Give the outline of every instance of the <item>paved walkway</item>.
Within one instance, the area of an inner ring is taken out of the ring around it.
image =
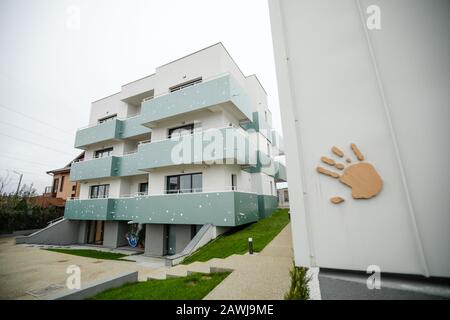
[[[255,299],[283,299],[285,294],[290,286],[290,278],[289,271],[292,267],[293,256],[291,234],[291,227],[289,223],[260,253],[252,255],[234,255],[224,259],[210,260],[212,266],[222,268],[230,268],[234,270],[229,276],[204,298],[208,300],[236,300],[240,299],[244,300]]]
[[[153,279],[164,279],[172,277],[183,277],[193,272],[209,273],[214,272],[233,271],[230,275],[208,294],[204,299],[215,300],[248,300],[259,299],[263,300],[272,299],[283,299],[285,294],[290,286],[290,276],[289,272],[293,264],[293,260],[291,234],[290,223],[260,252],[252,255],[247,253],[243,255],[235,254],[223,259],[216,258],[203,262],[196,262],[186,265],[178,265],[169,269],[156,271],[148,278]]]
[[[122,261],[104,260],[100,260],[72,255],[53,252],[42,250],[36,246],[24,245],[15,245],[14,238],[0,238],[0,299],[45,299],[45,296],[52,294],[65,289],[66,280],[69,275],[66,272],[68,266],[73,265],[79,266],[81,270],[81,284],[83,288],[93,281],[111,277],[129,271],[139,271],[139,281],[145,280],[150,276],[156,272],[166,269],[168,267],[162,267],[152,258],[144,259],[144,257],[138,259],[137,263]]]

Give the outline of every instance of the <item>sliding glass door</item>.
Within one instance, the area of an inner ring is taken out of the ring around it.
[[[170,194],[173,193],[183,193],[202,192],[202,173],[195,173],[193,174],[189,174],[170,176],[167,177],[166,188],[166,193]]]

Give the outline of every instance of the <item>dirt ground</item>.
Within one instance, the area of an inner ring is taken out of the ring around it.
[[[72,265],[76,265],[80,267],[81,273],[81,288],[87,286],[90,282],[114,276],[125,272],[134,271],[139,271],[139,279],[142,280],[157,269],[145,267],[133,262],[105,260],[100,260],[53,252],[27,245],[15,245],[14,238],[0,238],[0,299],[45,299],[46,295],[55,293],[66,288],[66,281],[69,276],[66,272],[67,268]],[[28,293],[30,290],[34,295]]]

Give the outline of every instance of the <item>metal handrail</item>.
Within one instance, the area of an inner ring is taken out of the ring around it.
[[[50,225],[54,223],[63,219],[64,219],[64,216],[60,216],[62,217],[59,217],[48,222],[47,221],[47,225]]]

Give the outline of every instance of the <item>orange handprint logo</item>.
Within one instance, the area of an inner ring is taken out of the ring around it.
[[[380,176],[373,165],[364,161],[364,157],[358,148],[355,144],[351,144],[350,146],[356,157],[358,162],[351,164],[351,159],[346,157],[347,166],[332,159],[325,156],[321,157],[321,161],[329,166],[333,166],[339,170],[343,170],[342,176],[336,172],[328,170],[322,167],[318,166],[316,170],[320,173],[339,180],[341,182],[352,189],[352,197],[355,199],[368,199],[374,197],[382,190],[383,182]],[[342,150],[336,147],[332,147],[331,152],[340,158],[344,158],[344,154]],[[340,197],[334,197],[330,200],[336,204],[343,202],[345,200]]]

